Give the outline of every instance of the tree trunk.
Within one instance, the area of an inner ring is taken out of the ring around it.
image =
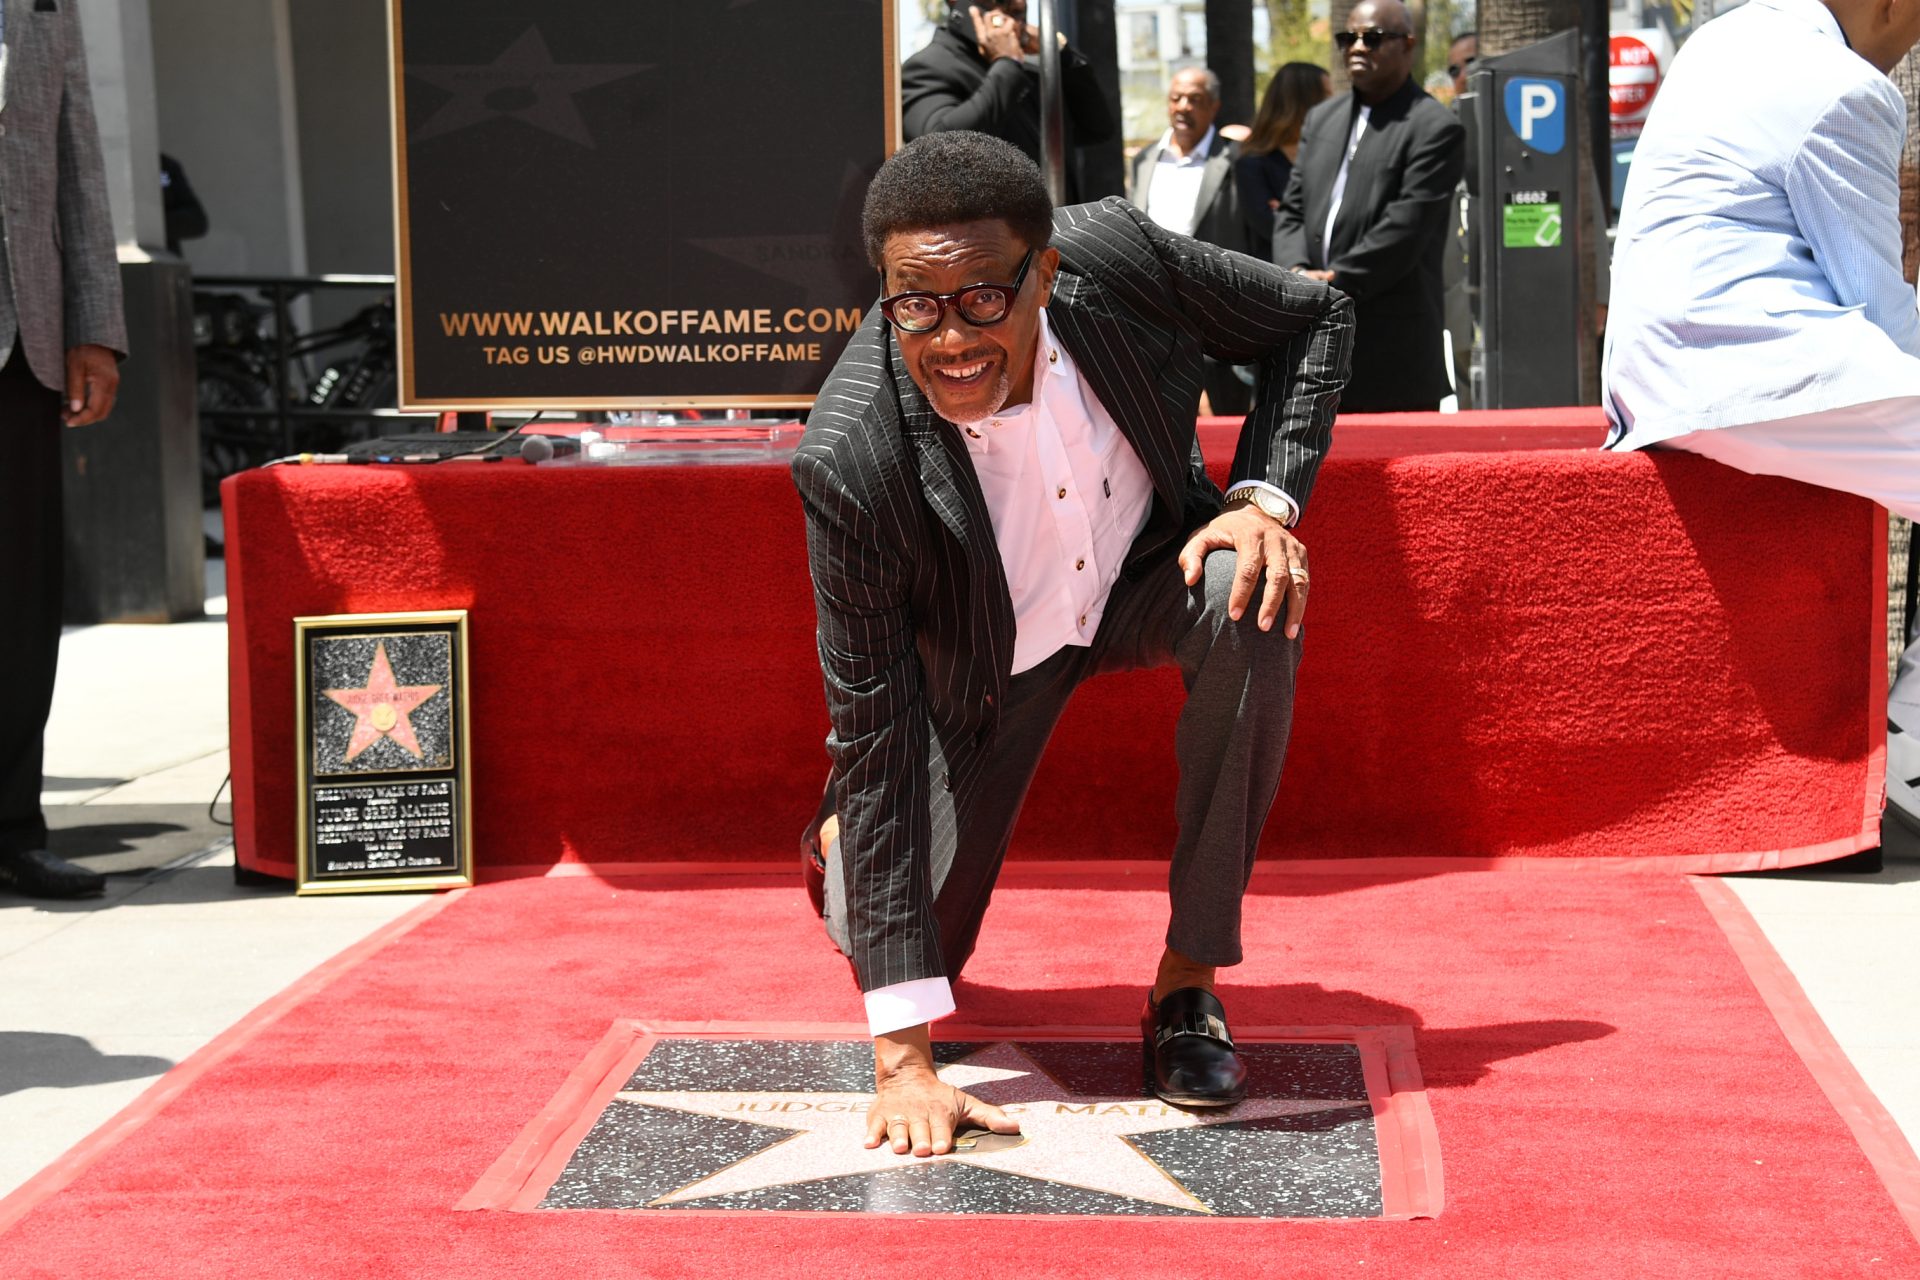
[[[1580,0],[1480,0],[1477,12],[1479,57],[1497,56],[1540,41],[1560,31],[1580,26]]]
[[[1222,101],[1217,124],[1250,123],[1254,110],[1253,0],[1205,0],[1207,66],[1221,79]]]
[[[1920,48],[1908,54],[1893,71],[1892,78],[1905,96],[1908,113],[1908,126],[1899,169],[1900,210],[1903,248],[1903,270],[1907,280],[1913,280],[1920,261]]]

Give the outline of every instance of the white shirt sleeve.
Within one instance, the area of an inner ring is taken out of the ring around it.
[[[1893,86],[1880,80],[1838,98],[1805,138],[1786,168],[1784,187],[1794,218],[1842,307],[1860,307],[1906,354],[1920,356],[1920,318],[1913,308],[1901,258],[1898,165],[1904,128],[1904,105]]]
[[[923,1023],[929,1023],[954,1012],[955,1006],[949,981],[944,977],[930,977],[890,985],[867,992],[864,996],[870,1035],[877,1036]]]

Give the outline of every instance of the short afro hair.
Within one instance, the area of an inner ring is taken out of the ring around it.
[[[928,134],[902,147],[882,165],[867,190],[861,227],[871,266],[882,271],[882,248],[891,234],[990,219],[1005,220],[1017,237],[1033,249],[1045,248],[1051,237],[1053,206],[1039,169],[1027,155],[1009,143],[978,132],[956,131]]]

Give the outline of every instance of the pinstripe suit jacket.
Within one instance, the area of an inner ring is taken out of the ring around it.
[[[0,127],[0,198],[4,198],[5,278],[0,293],[0,352],[17,336],[37,380],[52,388],[63,389],[65,349],[94,343],[124,354],[127,346],[117,257],[98,133],[92,107],[77,0],[62,0],[55,10],[37,10],[33,0],[2,0],[6,59]]]
[[[936,415],[908,372],[877,309],[856,332],[817,400],[792,467],[805,512],[831,732],[829,736],[854,962],[863,990],[943,974],[931,881],[931,788],[946,788],[962,806],[990,747],[1010,677],[1015,626],[1005,574],[981,489],[958,431]],[[1156,493],[1148,524],[1128,553],[1127,575],[1176,552],[1185,535],[1218,512],[1222,498],[1202,468],[1194,424],[1206,356],[1257,368],[1259,407],[1247,418],[1232,467],[1233,478],[1270,481],[1305,503],[1324,452],[1352,350],[1351,306],[1342,294],[1302,276],[1164,230],[1118,198],[1057,211],[1053,243],[1062,259],[1048,310],[1049,326],[1144,463]]]

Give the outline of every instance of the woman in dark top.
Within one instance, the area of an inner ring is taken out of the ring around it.
[[[1270,80],[1235,168],[1238,192],[1254,256],[1271,260],[1274,215],[1290,178],[1299,143],[1302,125],[1309,110],[1332,94],[1328,71],[1312,63],[1292,62],[1282,65]]]

